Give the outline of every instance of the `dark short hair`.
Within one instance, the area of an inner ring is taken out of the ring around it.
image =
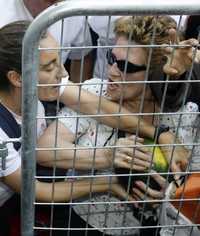
[[[0,90],[9,90],[10,88],[10,83],[8,79],[7,80],[7,75],[9,71],[13,70],[20,74],[21,74],[22,70],[22,51],[23,39],[27,29],[30,25],[30,21],[17,21],[6,25],[0,29]],[[47,30],[43,31],[41,35],[41,39],[43,39],[47,37]]]
[[[185,37],[186,39],[193,38],[197,38],[200,32],[200,15],[193,15],[188,17],[185,31]]]
[[[10,86],[9,80],[7,78],[7,73],[12,70],[13,70],[21,74],[22,48],[22,42],[26,31],[31,22],[27,21],[18,21],[6,25],[0,29],[0,89],[3,90],[9,90]]]

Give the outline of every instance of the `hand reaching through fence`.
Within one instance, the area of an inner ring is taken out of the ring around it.
[[[130,201],[135,201],[136,199],[132,197],[129,193],[128,195],[128,199],[127,197],[127,192],[125,190],[120,184],[116,183],[117,184],[112,184],[111,189],[112,193],[120,199],[123,200],[127,200],[127,199]],[[136,203],[132,203],[136,206],[138,205]]]
[[[165,50],[164,48],[164,53],[167,58],[167,61],[163,68],[163,71],[167,74],[173,76],[179,76],[181,75],[191,67],[193,61],[196,63],[200,63],[200,50],[196,49],[199,43],[197,39],[193,39],[193,38],[179,42],[176,33],[175,29],[169,29],[169,34],[171,45],[166,46]],[[180,47],[172,46],[175,44],[177,44],[182,47]]]
[[[141,138],[137,137],[137,139],[135,135],[133,135],[126,138],[119,138],[116,143],[117,148],[108,151],[109,153],[108,157],[112,165],[112,160],[114,164],[114,167],[118,168],[122,168],[131,169],[137,171],[145,171],[150,168],[152,155],[148,149],[148,148],[144,147],[143,144],[144,140]],[[138,145],[135,147],[133,146]]]
[[[160,190],[154,189],[153,187],[149,187],[148,181],[146,184],[144,181],[138,180],[140,181],[135,181],[134,185],[132,189],[133,195],[132,193],[133,198],[139,201],[144,200],[151,201],[153,202],[147,203],[155,207],[156,207],[161,199],[163,199],[166,185],[166,179],[160,175],[158,174],[152,174],[151,176],[154,180],[160,186]],[[158,200],[158,202],[154,201],[157,200]]]
[[[161,146],[161,149],[167,161],[170,166],[170,170],[173,172],[185,171],[186,168],[188,164],[188,159],[190,155],[190,153],[185,147],[180,145],[181,146],[169,146],[165,145],[167,146]],[[170,132],[166,133],[168,134],[165,133],[165,135],[161,134],[159,138],[159,142],[160,144],[164,144],[169,143],[167,144],[179,143],[179,141],[174,139],[174,135]],[[178,175],[177,178],[179,178]]]

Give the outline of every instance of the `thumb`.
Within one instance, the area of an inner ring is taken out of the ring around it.
[[[163,70],[165,74],[173,76],[174,75],[178,74],[178,71],[172,67],[168,64],[166,64],[163,66]]]
[[[181,171],[185,171],[187,167],[188,163],[188,160],[187,159],[183,159],[180,164],[180,167]]]
[[[171,171],[174,172],[180,172],[181,171],[180,167],[177,163],[172,161],[171,166]]]
[[[181,172],[180,166],[175,163],[173,163],[172,162],[171,167],[172,172]],[[174,179],[177,181],[180,179],[181,175],[182,174],[178,174],[178,173],[174,175]]]

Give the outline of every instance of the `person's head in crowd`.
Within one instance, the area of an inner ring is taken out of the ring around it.
[[[192,15],[188,17],[186,22],[185,31],[185,38],[187,39],[192,38],[196,38],[196,40],[199,36],[200,32],[200,15]]]
[[[30,12],[33,17],[35,17],[39,14],[44,10],[53,4],[59,1],[60,0],[23,0],[24,3],[27,8]]]
[[[25,21],[18,21],[7,25],[0,29],[0,59],[1,63],[0,70],[0,93],[3,93],[21,99],[22,77],[22,44],[25,33],[30,23],[31,22]],[[42,50],[40,53],[40,61],[38,79],[39,84],[56,84],[60,83],[62,77],[66,76],[66,72],[63,67],[60,63],[58,51],[52,51]],[[47,87],[39,87],[38,91],[38,95],[41,100],[54,100],[57,98],[59,91],[59,87],[53,86]],[[46,32],[44,32],[41,37],[40,44],[41,47],[56,47],[58,46],[56,42],[53,37]]]
[[[165,65],[166,59],[161,48],[153,48],[152,51],[150,47],[138,47],[136,45],[145,45],[156,44],[154,45],[168,44],[170,43],[169,30],[176,29],[176,23],[171,17],[167,16],[154,17],[152,16],[134,16],[132,17],[123,17],[117,20],[115,25],[116,43],[117,46],[130,44],[132,46],[136,46],[128,48],[126,47],[116,47],[109,51],[107,55],[107,58],[109,66],[109,71],[108,75],[109,81],[144,81],[149,57],[151,52],[151,59],[149,71],[149,76],[155,70],[158,65]],[[119,84],[108,85],[108,93],[111,97],[111,99],[116,101],[120,99],[120,94],[121,96],[123,90],[123,100],[135,99],[140,97],[142,93],[144,85],[143,83],[129,83],[123,86]],[[146,92],[146,96],[148,96],[148,92]],[[126,58],[128,62],[126,64]]]

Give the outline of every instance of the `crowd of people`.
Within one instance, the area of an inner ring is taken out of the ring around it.
[[[177,188],[180,183],[180,172],[200,171],[199,147],[190,144],[199,143],[199,126],[200,86],[198,80],[200,72],[199,27],[198,23],[199,16],[182,17],[162,16],[121,16],[113,17],[89,16],[88,21],[83,17],[72,17],[64,20],[63,46],[111,45],[110,49],[98,48],[96,52],[89,50],[65,50],[61,58],[58,50],[40,50],[38,84],[68,84],[64,86],[38,87],[38,117],[44,117],[50,107],[44,103],[59,100],[63,105],[56,115],[60,118],[47,124],[44,118],[37,119],[37,150],[36,157],[38,175],[53,175],[56,167],[56,174],[67,177],[55,182],[39,179],[35,180],[35,192],[36,202],[73,202],[72,206],[60,205],[54,207],[53,224],[50,224],[51,208],[47,206],[36,206],[36,225],[59,228],[77,228],[70,231],[68,235],[175,235],[188,235],[186,228],[167,227],[159,230],[159,225],[176,224],[177,220],[173,215],[166,211],[167,207],[174,210],[174,206],[170,202],[164,209],[162,200],[166,198],[166,191],[172,186]],[[6,10],[0,20],[0,135],[2,144],[10,138],[21,137],[22,111],[22,45],[24,36],[33,18],[45,9],[58,1],[49,0],[9,0],[8,2],[2,1],[0,6]],[[20,235],[19,218],[20,213],[21,169],[21,143],[7,143],[7,157],[0,162],[0,222],[0,235]],[[60,46],[62,23],[59,21],[42,34],[39,44],[41,48],[55,48]],[[152,139],[155,144],[161,144],[160,148],[165,157],[169,167],[165,174],[161,175],[155,171],[153,160],[154,152],[144,145],[146,138]],[[128,186],[121,183],[122,177],[116,175],[117,170],[124,170],[120,173],[142,175],[152,173],[148,178],[128,180]],[[53,235],[66,235],[68,230],[53,230]],[[48,230],[37,231],[35,235],[50,235]],[[84,74],[80,73],[81,59],[84,55]],[[148,184],[152,178],[159,188]],[[55,157],[55,151],[48,148],[55,147],[55,142],[58,149]],[[153,43],[162,47],[145,47]],[[171,47],[176,44],[182,47]],[[75,84],[84,81],[83,85]],[[142,226],[153,226],[146,229]],[[165,220],[160,215],[166,215]]]

